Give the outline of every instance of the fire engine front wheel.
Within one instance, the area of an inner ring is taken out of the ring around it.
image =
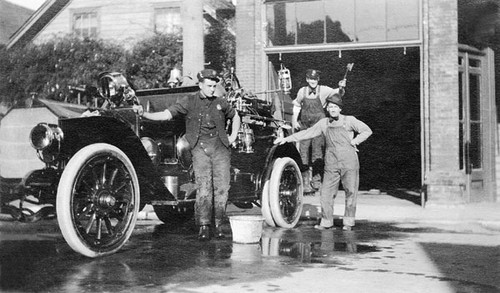
[[[133,231],[136,222],[140,204],[140,192],[138,180],[134,167],[128,158],[120,149],[108,144],[100,143],[84,147],[71,158],[62,175],[58,186],[56,207],[59,226],[66,241],[73,250],[88,257],[97,257],[111,254],[117,251],[126,243]]]
[[[269,206],[273,219],[277,226],[285,228],[291,228],[295,227],[299,220],[302,212],[303,204],[303,189],[301,172],[296,162],[292,159],[288,157],[283,157],[275,160],[269,183]]]

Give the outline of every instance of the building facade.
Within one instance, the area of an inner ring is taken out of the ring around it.
[[[219,1],[209,0],[200,1],[196,0],[127,0],[123,1],[109,0],[47,0],[24,24],[9,40],[8,49],[30,43],[39,44],[52,39],[69,35],[84,38],[91,38],[107,40],[125,48],[131,48],[138,42],[156,34],[182,33],[184,63],[182,65],[183,72],[192,74],[204,68],[204,37],[207,27],[213,23],[219,21],[220,16],[230,11],[234,11],[234,7],[230,1],[223,0]]]
[[[497,190],[495,163],[498,149],[495,92],[495,50],[487,47],[480,48],[459,42],[459,26],[467,16],[462,0],[361,0],[345,1],[337,0],[295,1],[271,0],[261,1],[239,0],[236,7],[237,45],[237,72],[242,84],[258,92],[277,88],[279,81],[277,73],[282,67],[290,70],[293,86],[289,95],[280,94],[280,98],[286,106],[301,86],[305,85],[305,70],[312,67],[323,72],[320,83],[335,87],[339,80],[348,77],[343,112],[357,116],[372,127],[374,134],[361,148],[361,188],[410,189],[421,193],[423,204],[451,205],[482,201],[496,201],[500,199]],[[477,0],[477,6],[493,7],[497,11],[489,11],[491,17],[500,19],[497,2]],[[280,109],[285,116],[291,114],[290,106]],[[351,72],[346,66],[354,63]]]

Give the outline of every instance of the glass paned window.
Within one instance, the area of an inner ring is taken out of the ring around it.
[[[460,170],[464,170],[464,151],[465,153],[464,147],[465,149],[464,142],[464,109],[463,94],[464,90],[463,77],[464,73],[460,71],[459,76],[459,162]]]
[[[356,0],[355,16],[356,28],[356,39],[361,42],[369,42],[382,41],[386,40],[386,26],[385,3],[379,1],[367,0]]]
[[[302,2],[296,3],[296,7],[297,31],[297,44],[307,44],[324,43],[324,9],[322,1],[315,1],[313,2]]]
[[[473,169],[478,169],[482,168],[482,149],[481,140],[482,134],[481,127],[481,123],[471,122],[471,139],[470,154],[470,158],[471,164]]]
[[[326,28],[326,42],[329,43],[348,42],[352,42],[356,40],[355,33],[355,24],[354,13],[355,1],[332,0],[325,2]]]
[[[396,0],[386,0],[387,6],[387,40],[391,41],[394,40],[406,40],[417,39],[419,35],[419,5],[418,1]]]
[[[96,37],[98,29],[97,12],[84,12],[80,13],[73,13],[73,32],[76,36],[85,37]]]
[[[277,3],[277,4],[267,6],[268,24],[269,46],[294,45],[296,42],[296,38],[295,7],[294,3]]]
[[[180,32],[182,27],[181,24],[180,7],[165,7],[161,8],[155,8],[155,19],[154,26],[155,32],[164,34],[165,33],[176,33]]]
[[[266,4],[268,31],[268,40],[269,46],[275,46],[305,44],[360,42],[374,42],[397,41],[419,40],[420,22],[420,0],[327,0],[305,1],[298,0],[280,1],[267,0]]]
[[[463,170],[464,168],[464,127],[463,123],[460,123],[459,126],[459,166],[460,170]]]
[[[469,97],[471,128],[471,150],[470,154],[472,167],[476,169],[482,168],[481,164],[482,148],[481,141],[482,135],[481,131],[482,127],[481,118],[481,112],[480,95],[479,91],[480,87],[480,76],[476,74],[469,74]]]
[[[480,95],[479,91],[480,85],[480,76],[475,74],[469,74],[469,84],[470,116],[470,120],[475,121],[480,121],[481,119]]]

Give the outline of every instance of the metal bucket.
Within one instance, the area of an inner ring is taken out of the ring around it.
[[[237,215],[235,216],[231,216],[229,217],[232,234],[233,242],[238,243],[259,243],[262,234],[263,224],[264,218],[259,215]]]

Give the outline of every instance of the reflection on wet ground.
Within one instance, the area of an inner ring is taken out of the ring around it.
[[[230,236],[223,240],[214,240],[204,243],[197,240],[194,226],[171,227],[161,224],[156,226],[144,225],[136,227],[128,244],[116,254],[98,259],[89,259],[74,252],[69,248],[60,234],[55,233],[38,236],[32,234],[24,235],[2,232],[0,244],[0,291],[28,291],[75,292],[118,291],[133,287],[161,287],[163,291],[168,284],[169,288],[177,284],[198,286],[214,282],[248,281],[279,277],[301,269],[305,266],[325,265],[330,266],[342,266],[344,258],[356,254],[375,253],[380,249],[368,243],[365,232],[362,240],[356,238],[356,231],[346,232],[338,230],[317,231],[308,225],[294,229],[264,228],[260,243],[253,244],[243,244],[233,243]],[[229,236],[231,232],[228,224],[226,231]]]
[[[240,244],[232,242],[229,222],[223,226],[228,238],[203,242],[198,242],[196,227],[193,222],[178,226],[171,226],[150,221],[138,223],[128,244],[116,254],[98,259],[89,259],[71,250],[62,237],[55,221],[43,223],[30,225],[0,222],[0,292],[118,292],[165,291],[188,292],[185,288],[196,288],[213,284],[229,285],[279,279],[310,268],[334,268],[345,271],[361,270],[355,264],[362,259],[372,259],[378,263],[374,266],[383,272],[383,266],[393,259],[404,254],[413,255],[407,244],[414,235],[447,233],[452,236],[451,231],[392,223],[378,223],[359,221],[354,231],[331,230],[317,231],[305,220],[296,229],[264,228],[260,242],[255,244]],[[490,251],[475,249],[491,255]],[[441,260],[445,265],[448,260]]]

